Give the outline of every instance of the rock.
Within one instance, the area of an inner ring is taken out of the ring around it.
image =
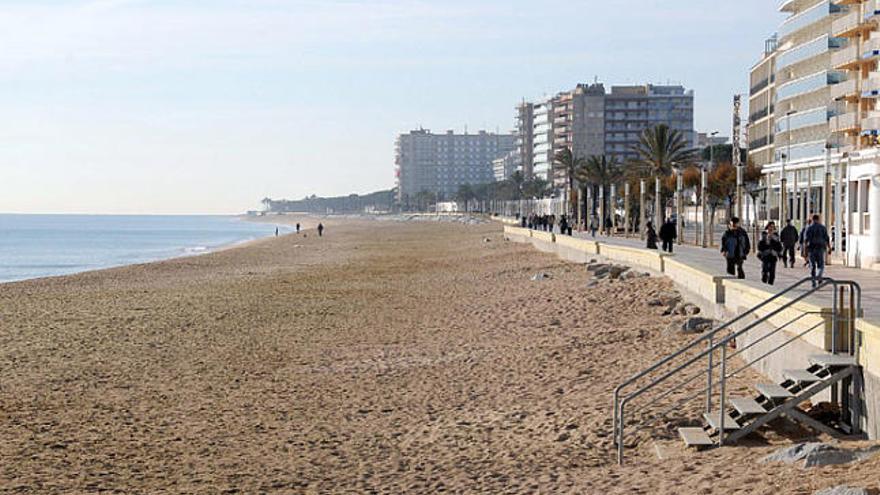
[[[557,437],[556,441],[559,442],[568,441],[566,440],[570,439],[570,434],[567,432],[563,432]]]
[[[690,317],[680,326],[681,332],[688,334],[700,334],[709,331],[713,328],[715,323],[712,319],[700,317]]]
[[[552,277],[549,274],[541,272],[542,273],[538,273],[531,277],[532,282],[533,281],[539,281],[549,279]]]
[[[803,443],[778,450],[772,454],[762,459],[761,463],[774,462],[782,462],[788,464],[795,464],[803,461],[802,467],[806,468],[810,467],[846,464],[855,461],[859,458],[854,451],[844,450],[828,444],[816,442]]]
[[[599,280],[595,279],[591,280],[586,284],[587,289],[588,288],[592,288],[597,286],[599,282]]]
[[[666,292],[658,295],[653,299],[647,302],[649,306],[662,306],[673,307],[680,303],[682,299],[678,293],[674,292]]]
[[[672,315],[672,314],[684,316],[692,316],[700,313],[700,308],[692,303],[680,303],[669,307],[664,313],[664,315]]]
[[[851,487],[843,485],[839,486],[831,487],[815,492],[815,495],[869,495],[869,493],[866,489],[862,488]]]
[[[631,269],[627,266],[619,265],[612,265],[610,268],[610,275],[611,279],[617,279],[624,273]]]
[[[490,238],[484,238],[483,241],[484,243],[488,243],[492,242]]]
[[[551,326],[561,326],[561,321],[558,319],[555,318],[551,320],[549,324]]]
[[[640,274],[632,270],[627,270],[627,271],[621,274],[619,278],[621,280],[629,280],[633,279],[640,278]]]
[[[587,271],[597,276],[608,273],[611,268],[611,264],[597,263],[591,263],[586,266]]]

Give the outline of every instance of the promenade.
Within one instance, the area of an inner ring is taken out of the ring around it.
[[[862,300],[865,318],[873,323],[880,323],[880,272],[843,266],[838,263],[826,267],[825,275],[832,278],[846,280],[853,280],[859,283],[863,290]],[[755,255],[755,242],[753,242],[752,252],[744,265],[746,277],[745,283],[752,287],[772,292],[780,291],[801,279],[810,276],[809,266],[803,266],[803,261],[799,256],[795,261],[796,268],[785,268],[780,259],[777,267],[775,283],[772,287],[761,282],[761,264]],[[714,276],[727,276],[725,262],[721,255],[719,246],[705,248],[685,244],[674,246],[674,259],[683,262],[696,269]],[[635,237],[606,236],[598,234],[594,238],[587,232],[574,232],[573,237],[595,241],[607,244],[638,248],[645,248],[645,241]],[[691,238],[693,233],[687,234]]]

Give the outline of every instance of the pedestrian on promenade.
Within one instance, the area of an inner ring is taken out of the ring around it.
[[[590,223],[590,228],[592,237],[595,238],[596,236],[597,231],[599,227],[599,221],[597,216],[593,215],[591,218]]]
[[[766,227],[765,231],[761,233],[761,239],[758,244],[757,251],[757,255],[762,264],[762,282],[772,285],[774,285],[776,268],[779,257],[782,256],[783,249],[783,245],[779,237],[775,232],[776,228],[774,222],[769,222]]]
[[[521,216],[521,227],[524,228],[527,226],[527,220],[526,216]]]
[[[319,223],[317,227],[317,230],[319,234],[319,237],[322,237],[324,229],[324,227],[322,223]]]
[[[563,214],[560,218],[559,225],[560,231],[560,235],[564,235],[567,233],[568,227],[568,223],[567,218],[565,214]]]
[[[673,253],[673,245],[674,241],[677,237],[676,226],[670,217],[666,221],[660,228],[659,236],[662,241],[662,250],[669,253]]]
[[[786,219],[786,225],[782,230],[779,237],[783,246],[782,259],[786,268],[794,268],[795,260],[795,246],[797,245],[799,238],[799,234],[797,228],[792,224],[791,219]]]
[[[297,223],[296,226],[296,232],[299,233],[300,233],[301,228],[300,223]]]
[[[807,225],[801,230],[799,238],[799,251],[801,256],[804,261],[803,267],[809,266],[809,260],[807,248],[805,238],[807,231],[812,223],[812,216],[807,219]]]
[[[744,279],[745,275],[743,269],[743,264],[746,260],[750,250],[750,242],[747,233],[740,226],[740,220],[736,217],[731,217],[728,228],[723,235],[721,241],[721,253],[725,257],[727,264],[727,274],[734,275],[739,279]]]
[[[827,229],[821,222],[818,214],[813,214],[811,224],[804,235],[804,242],[811,268],[812,285],[815,289],[820,279],[824,277],[825,261],[825,257],[830,251],[830,241]]]
[[[550,215],[548,218],[548,231],[552,233],[556,222],[556,218],[555,215]]]
[[[651,221],[646,223],[646,230],[647,248],[650,249],[654,249],[654,250],[658,249],[657,242],[658,237],[656,232]]]

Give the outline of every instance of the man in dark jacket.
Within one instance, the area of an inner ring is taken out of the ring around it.
[[[757,247],[757,257],[762,261],[762,282],[772,285],[774,284],[777,261],[783,250],[783,246],[779,238],[775,232],[775,224],[769,221]]]
[[[676,226],[670,217],[660,228],[659,236],[662,241],[662,250],[666,252],[672,253],[674,240],[677,238]]]
[[[735,275],[740,279],[744,279],[743,263],[747,258],[750,251],[750,243],[747,232],[739,226],[740,220],[736,217],[731,217],[728,230],[723,234],[721,242],[721,252],[727,262],[727,273],[731,275]]]
[[[824,275],[825,262],[826,254],[830,252],[830,239],[826,228],[820,221],[819,215],[813,215],[810,227],[805,231],[804,238],[804,247],[807,253],[811,268],[812,286],[816,287],[819,281]]]
[[[799,239],[799,233],[796,227],[792,224],[790,219],[786,219],[786,225],[782,230],[779,237],[783,247],[782,259],[784,263],[784,266],[793,268],[795,263],[795,248]]]

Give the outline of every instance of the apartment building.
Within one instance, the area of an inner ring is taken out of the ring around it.
[[[509,178],[517,171],[521,169],[519,162],[519,150],[515,148],[503,156],[493,160],[493,169],[494,179],[497,183],[503,181]]]
[[[880,94],[880,26],[880,0],[784,0],[778,9],[788,15],[779,27],[775,43],[768,43],[761,59],[751,70],[749,137],[749,155],[756,164],[763,165],[767,216],[781,221],[789,217],[802,224],[811,213],[820,213],[835,233],[835,253],[838,258],[854,266],[880,266],[880,189],[873,178],[880,174],[877,141],[880,119],[876,101]]]
[[[522,170],[552,182],[558,188],[566,187],[566,179],[554,166],[554,155],[565,148],[571,148],[575,156],[584,158],[595,155],[608,155],[624,162],[637,157],[632,151],[644,130],[662,123],[682,132],[691,146],[697,146],[693,122],[693,92],[681,86],[661,86],[648,84],[636,86],[613,86],[608,93],[602,83],[580,84],[571,91],[563,92],[536,104],[524,103],[517,108],[517,123],[518,143],[532,143],[531,156],[522,148]]]
[[[472,185],[491,182],[495,180],[493,165],[495,159],[506,155],[515,149],[516,137],[512,134],[499,134],[480,131],[476,134],[456,134],[452,131],[448,131],[444,134],[435,134],[428,130],[420,129],[398,136],[396,143],[396,173],[399,201],[423,191],[436,194],[439,200],[452,199],[462,185]]]
[[[534,173],[533,169],[534,159],[533,160],[534,146],[533,140],[534,132],[534,105],[524,101],[517,106],[516,145],[519,167],[525,177],[531,177]]]
[[[763,166],[775,161],[774,148],[775,125],[774,116],[774,105],[776,96],[775,87],[775,65],[777,49],[777,39],[775,35],[766,41],[762,58],[750,69],[750,89],[749,94],[747,132],[749,142],[747,143],[749,160],[757,166]]]
[[[691,147],[696,147],[696,135],[693,122],[693,91],[677,85],[655,85],[647,84],[635,86],[613,86],[605,101],[605,155],[624,163],[639,157],[632,149],[638,145],[640,136],[644,130],[663,123],[682,133]]]

